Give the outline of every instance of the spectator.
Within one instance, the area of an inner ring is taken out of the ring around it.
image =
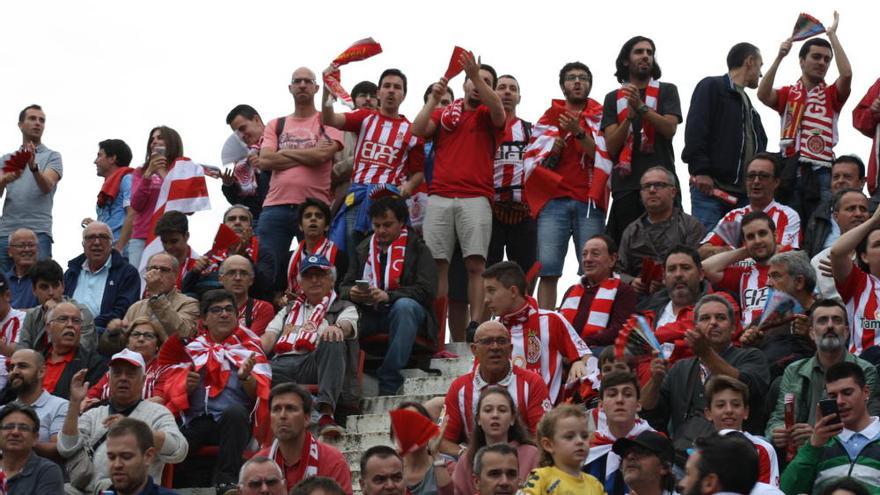
[[[584,274],[579,283],[568,288],[564,294],[560,312],[572,325],[587,345],[595,346],[608,345],[613,342],[621,326],[635,309],[637,296],[633,289],[614,274],[613,270],[618,258],[617,244],[608,235],[598,234],[586,240],[582,254]]]
[[[873,196],[878,189],[878,153],[880,149],[880,143],[876,135],[878,123],[880,125],[880,79],[878,79],[869,89],[857,105],[853,110],[853,126],[860,132],[873,140],[868,167],[868,188],[869,194]]]
[[[437,323],[432,309],[437,285],[437,270],[432,262],[431,253],[419,235],[406,227],[408,213],[405,202],[397,196],[387,196],[373,202],[369,211],[374,233],[357,247],[357,264],[352,266],[341,286],[340,297],[355,303],[360,311],[359,325],[361,337],[387,332],[389,340],[383,363],[377,371],[380,395],[395,395],[404,382],[399,370],[406,367],[417,333],[424,332],[432,342],[437,343]],[[356,280],[366,280],[370,286],[365,289],[356,284]]]
[[[778,157],[769,153],[761,152],[754,155],[746,170],[746,188],[749,204],[741,208],[735,209],[726,214],[703,240],[699,250],[703,260],[722,251],[728,251],[741,246],[744,242],[737,226],[746,214],[756,211],[764,212],[772,218],[775,226],[775,244],[793,249],[799,248],[801,235],[800,218],[797,212],[785,205],[778,203],[774,198],[780,183],[781,166]]]
[[[159,495],[177,495],[174,491],[160,486],[155,483],[151,474],[152,466],[159,454],[154,438],[154,434],[146,423],[140,420],[132,418],[123,418],[115,421],[106,433],[107,453],[109,473],[113,485],[108,489],[118,495],[154,494]]]
[[[877,441],[880,437],[880,419],[869,414],[867,407],[869,392],[864,371],[859,365],[849,362],[840,362],[828,368],[825,377],[825,390],[829,398],[836,402],[838,413],[818,416],[812,434],[782,474],[781,487],[786,494],[818,492],[827,484],[839,478],[841,473],[833,468],[845,464],[849,465],[847,473],[857,481],[863,484],[873,493],[878,489],[878,481],[875,472],[869,467],[880,454]]]
[[[550,401],[555,404],[561,400],[563,384],[578,380],[597,368],[597,361],[571,325],[559,313],[539,309],[537,301],[528,296],[525,275],[516,263],[507,260],[491,266],[482,273],[487,307],[509,331],[513,347],[513,365],[521,367],[540,374],[550,390]],[[570,370],[563,383],[563,359],[570,363]]]
[[[46,331],[48,320],[48,312],[62,302],[68,302],[76,306],[81,312],[82,323],[79,346],[83,349],[90,352],[97,348],[97,338],[92,315],[86,306],[64,295],[63,270],[54,260],[40,260],[32,266],[29,272],[29,277],[32,282],[32,289],[37,301],[37,306],[27,310],[25,319],[22,326],[17,348],[28,348],[44,353],[49,345],[49,337]]]
[[[353,158],[353,170],[348,195],[333,223],[333,240],[348,256],[349,264],[356,264],[356,248],[371,230],[368,211],[372,202],[371,194],[374,189],[393,186],[404,199],[410,197],[423,179],[424,148],[421,139],[413,135],[411,122],[399,113],[399,107],[405,98],[407,90],[407,78],[399,69],[385,69],[379,79],[378,96],[378,109],[364,108],[342,114],[333,112],[329,89],[325,86],[323,91],[322,122],[334,128],[356,134],[357,140]]]
[[[168,366],[160,365],[158,358],[159,350],[166,339],[166,335],[161,329],[161,324],[157,321],[144,316],[136,317],[120,336],[119,341],[112,346],[113,354],[120,352],[126,348],[141,355],[145,364],[145,377],[142,398],[164,405],[167,401],[159,382],[162,373]],[[87,399],[84,405],[85,409],[108,399],[110,394],[109,383],[109,373],[105,373],[101,379],[92,385],[87,394]]]
[[[257,336],[261,336],[274,315],[274,308],[271,303],[264,300],[254,298],[249,295],[249,291],[254,283],[255,276],[253,263],[246,257],[239,255],[230,255],[221,265],[219,269],[219,278],[226,290],[234,295],[239,312],[238,316],[240,325],[253,331]]]
[[[142,255],[144,248],[153,228],[153,215],[161,188],[168,171],[175,161],[183,156],[183,145],[180,135],[172,128],[165,126],[157,126],[150,131],[146,148],[146,153],[144,164],[132,173],[132,188],[131,205],[132,209],[128,211],[128,216],[132,216],[132,235],[129,241],[129,262],[136,267],[140,267]]]
[[[135,302],[126,312],[124,320],[113,320],[108,325],[108,332],[121,332],[128,322],[132,322],[137,318],[142,316],[159,322],[165,336],[179,335],[183,338],[191,337],[195,332],[198,319],[198,301],[179,292],[175,285],[176,275],[179,270],[177,259],[168,253],[162,252],[153,255],[147,260],[145,278],[146,284],[146,291],[150,296]]]
[[[109,485],[113,467],[108,458],[108,430],[124,417],[142,421],[149,426],[157,454],[149,465],[149,475],[158,480],[166,463],[179,463],[186,457],[188,449],[187,441],[181,433],[170,411],[162,405],[141,399],[146,367],[140,354],[129,350],[125,350],[112,356],[110,368],[110,395],[108,404],[92,408],[80,414],[80,407],[87,394],[86,370],[79,371],[72,379],[70,385],[70,401],[67,414],[57,446],[59,454],[66,459],[72,487],[82,492],[92,493]],[[93,464],[92,474],[81,471],[85,464]]]
[[[139,298],[140,280],[138,270],[127,262],[120,252],[112,247],[113,234],[108,224],[98,221],[90,223],[82,232],[84,253],[69,261],[64,283],[64,294],[86,306],[94,316],[94,323],[99,333],[103,333],[111,320],[123,317],[128,308]]]
[[[345,495],[343,489],[332,478],[320,476],[313,476],[303,480],[290,490],[290,495]]]
[[[40,420],[32,408],[13,403],[0,408],[0,447],[3,453],[0,469],[4,475],[4,491],[10,495],[64,493],[64,482],[60,467],[52,461],[39,456],[34,450],[40,428]]]
[[[327,259],[320,255],[314,255],[305,259],[300,266],[299,277],[301,292],[274,317],[262,339],[263,350],[275,354],[271,362],[274,383],[318,383],[317,409],[319,413],[318,432],[321,437],[338,439],[345,431],[335,423],[333,417],[344,383],[348,367],[358,366],[347,358],[347,342],[357,338],[358,312],[354,304],[337,298],[334,288],[336,276],[335,270]]]
[[[234,493],[245,495],[287,495],[287,485],[280,467],[269,459],[263,456],[254,456],[245,462],[239,475],[237,487],[238,491],[226,491],[225,494]]]
[[[684,477],[681,481],[677,491],[684,494],[706,494],[727,493],[745,495],[750,493],[757,482],[759,470],[758,455],[753,446],[747,439],[737,435],[713,435],[698,440],[694,451],[688,458]],[[738,462],[730,462],[734,458]]]
[[[463,88],[465,97],[442,109],[435,108],[446,93],[447,81],[444,77],[434,85],[430,96],[413,123],[413,134],[427,139],[433,138],[435,159],[424,223],[425,240],[437,264],[437,297],[445,302],[448,295],[448,274],[456,240],[460,243],[467,273],[470,320],[467,331],[473,331],[483,318],[483,300],[481,274],[484,269],[491,236],[492,215],[490,201],[494,194],[493,181],[493,158],[506,121],[506,114],[500,98],[494,91],[497,81],[497,74],[491,66],[478,63],[471,52],[463,52],[460,59],[466,76]],[[453,333],[453,341],[464,341],[466,336]]]
[[[525,171],[524,154],[532,133],[532,124],[516,116],[516,109],[521,99],[519,82],[511,75],[503,75],[498,78],[498,83],[495,90],[502,102],[507,118],[504,134],[494,160],[494,195],[492,232],[487,259],[487,267],[503,260],[506,250],[508,259],[517,263],[524,272],[528,272],[537,261],[537,226],[524,196]],[[532,283],[528,293],[532,293]]]
[[[783,177],[783,201],[792,205],[802,218],[809,219],[820,200],[828,201],[830,197],[830,168],[834,158],[833,148],[838,140],[837,129],[834,124],[851,92],[852,70],[848,59],[836,34],[839,17],[835,10],[834,23],[825,29],[828,39],[812,38],[804,43],[799,52],[801,75],[795,84],[777,89],[773,89],[776,73],[781,62],[791,49],[793,43],[790,38],[783,42],[776,57],[759,85],[757,94],[760,101],[780,114],[781,118],[780,149],[786,162],[786,171]],[[838,79],[831,85],[826,84],[825,77],[835,51],[837,56]]]
[[[688,164],[692,213],[699,219],[705,229],[711,229],[730,210],[745,203],[746,199],[743,171],[755,153],[766,151],[767,137],[759,115],[746,92],[746,88],[754,89],[758,87],[763,61],[760,50],[750,43],[740,42],[731,48],[727,56],[728,73],[722,76],[706,77],[697,84],[692,94],[685,130],[685,147],[682,153],[682,160]],[[734,202],[727,201],[714,194],[716,190],[734,197]]]
[[[616,161],[611,177],[613,204],[608,216],[607,233],[619,244],[624,229],[645,211],[638,198],[639,180],[648,168],[659,165],[675,174],[672,140],[678,125],[683,121],[677,87],[673,84],[659,81],[662,73],[656,59],[656,47],[654,41],[643,36],[634,36],[622,46],[617,58],[615,76],[622,87],[607,94],[604,101],[601,128],[605,135],[608,152]]]
[[[300,206],[298,213],[298,224],[304,236],[303,240],[299,242],[297,248],[291,256],[287,269],[286,288],[289,294],[296,294],[300,289],[297,281],[299,265],[308,257],[314,255],[322,255],[336,267],[337,273],[344,275],[349,267],[348,258],[333,241],[327,238],[331,219],[329,206],[323,201],[313,198],[306,198]]]
[[[715,287],[729,291],[737,296],[741,311],[740,320],[743,328],[759,324],[767,298],[769,273],[770,268],[769,261],[776,253],[777,246],[775,242],[777,227],[772,218],[762,211],[752,211],[743,216],[741,222],[741,235],[745,245],[732,251],[720,252],[703,261],[706,279]],[[748,259],[753,262],[739,263]]]
[[[124,141],[117,139],[107,139],[99,143],[99,148],[95,162],[98,177],[103,177],[104,181],[98,195],[96,210],[97,220],[108,225],[112,232],[113,248],[121,254],[125,254],[128,241],[132,233],[133,221],[133,215],[128,214],[131,209],[132,178],[130,174],[135,171],[129,167],[132,157],[132,153],[129,147]],[[86,226],[94,220],[87,218],[82,223]]]
[[[539,124],[550,127],[558,133],[550,155],[546,159],[538,161],[537,165],[552,169],[562,177],[555,191],[545,191],[551,198],[541,211],[532,212],[537,216],[538,237],[542,240],[538,247],[538,259],[541,264],[538,300],[541,307],[548,310],[556,307],[557,281],[562,274],[569,237],[579,248],[592,236],[601,232],[604,226],[609,194],[608,185],[608,171],[601,168],[602,159],[595,140],[600,139],[601,104],[589,97],[592,86],[592,73],[586,65],[580,62],[569,62],[559,72],[559,85],[565,99],[552,101],[551,106],[539,120]],[[530,143],[529,155],[540,147],[537,131]],[[579,269],[583,260],[579,259]]]
[[[9,359],[9,389],[16,397],[14,403],[32,408],[39,419],[39,433],[33,446],[34,452],[43,457],[54,458],[58,455],[56,445],[68,408],[68,401],[64,399],[49,393],[43,386],[43,379],[46,372],[45,359],[41,354],[29,349],[23,349],[15,352]]]
[[[813,214],[810,218],[803,233],[803,248],[812,257],[824,249],[830,249],[831,245],[838,239],[841,233],[841,228],[834,216],[833,204],[835,195],[843,189],[852,189],[862,193],[865,183],[865,166],[861,159],[854,155],[843,155],[836,158],[831,166],[830,197],[822,201],[815,209]]]
[[[651,294],[659,285],[659,281],[652,287],[650,281],[642,280],[644,260],[649,259],[660,264],[675,246],[686,246],[696,249],[705,234],[705,228],[698,219],[683,212],[680,207],[673,205],[678,193],[675,174],[664,167],[654,166],[645,171],[640,180],[640,196],[645,212],[623,230],[619,251],[620,255],[617,264],[618,270],[625,281],[629,280],[633,288],[639,293]]]
[[[839,226],[841,235],[864,223],[869,217],[869,211],[870,203],[868,198],[859,190],[844,188],[836,192],[832,200],[832,216],[834,223]],[[812,257],[811,263],[817,274],[817,293],[821,298],[842,300],[835,285],[830,268],[830,255],[831,247],[827,247]]]
[[[312,410],[312,396],[304,389],[293,382],[277,383],[272,389],[269,400],[273,438],[271,445],[258,452],[257,456],[267,456],[282,472],[287,486],[295,486],[302,480],[312,476],[324,476],[334,479],[343,489],[347,495],[352,495],[351,474],[347,464],[341,453],[335,448],[325,443],[321,442],[310,433],[308,426]]]
[[[447,466],[447,461],[437,448],[442,437],[442,432],[439,432],[425,443],[417,443],[410,447],[408,451],[402,450],[402,443],[395,433],[399,426],[392,421],[391,432],[391,440],[397,444],[402,454],[404,479],[409,493],[413,495],[435,495],[442,494],[451,495],[454,491],[451,475]],[[428,420],[433,422],[433,418],[424,406],[417,402],[405,401],[397,405],[397,410],[405,410],[419,414]]]
[[[176,259],[178,266],[176,273],[176,289],[182,289],[184,280],[189,272],[197,270],[197,264],[200,257],[197,253],[193,251],[188,242],[190,238],[187,215],[181,212],[172,210],[164,213],[155,224],[154,231],[155,236],[160,238],[164,252]]]
[[[673,440],[677,439],[695,427],[687,425],[701,414],[707,405],[702,385],[709,376],[722,374],[734,377],[748,385],[751,399],[750,410],[759,411],[769,385],[769,374],[766,360],[757,349],[735,347],[731,345],[731,337],[735,324],[733,309],[727,299],[718,295],[710,294],[700,299],[694,310],[695,328],[686,332],[685,338],[693,349],[694,357],[681,360],[675,363],[668,372],[662,358],[655,358],[652,363],[652,377],[642,389],[641,404],[646,417],[655,427],[669,425],[668,432]],[[745,430],[753,432],[759,431],[761,426],[753,418],[746,425]]]
[[[521,485],[525,475],[518,466],[518,450],[512,446],[505,443],[484,446],[474,454],[473,471],[471,485],[468,492],[459,492],[464,494],[477,493],[484,495],[501,495],[513,493],[517,487]]]
[[[620,495],[630,492],[623,479],[624,472],[620,469],[621,458],[613,449],[616,440],[622,438],[636,439],[641,433],[653,430],[646,421],[638,418],[640,389],[637,377],[629,372],[613,371],[602,376],[601,383],[599,408],[589,411],[588,420],[592,422],[590,445],[590,449],[582,470],[599,480],[604,486],[604,491],[609,495]]]
[[[469,345],[477,364],[473,371],[458,377],[449,388],[445,400],[445,409],[448,421],[440,447],[443,453],[460,457],[468,449],[459,446],[459,442],[465,441],[472,434],[477,407],[473,400],[476,393],[491,385],[497,385],[507,389],[510,395],[517,397],[517,410],[520,418],[531,432],[535,431],[538,422],[551,405],[547,388],[539,374],[511,365],[512,345],[508,329],[496,321],[488,321],[478,327],[474,342]]]
[[[46,318],[46,333],[49,343],[43,354],[46,361],[46,373],[43,380],[43,387],[51,393],[64,399],[69,399],[71,380],[79,370],[86,370],[89,381],[94,382],[98,380],[107,369],[107,361],[94,350],[90,350],[80,345],[84,321],[81,310],[71,302],[61,302],[49,311]]]
[[[244,104],[238,104],[227,114],[226,122],[237,136],[243,141],[248,148],[248,156],[223,172],[221,189],[224,196],[231,205],[242,205],[250,212],[252,227],[258,225],[259,216],[262,211],[262,204],[268,191],[271,172],[260,169],[261,161],[259,154],[265,129],[263,121],[259,114],[252,106]]]
[[[5,368],[7,357],[11,355],[15,350],[21,335],[20,331],[24,320],[26,316],[26,312],[15,309],[10,305],[11,295],[6,279],[0,272],[0,392],[6,385],[6,377],[7,373]]]
[[[7,239],[9,235],[22,228],[30,229],[37,234],[40,259],[52,258],[52,215],[53,201],[57,183],[62,179],[63,170],[61,154],[46,147],[42,142],[46,119],[45,114],[39,105],[33,104],[26,107],[19,113],[18,126],[22,136],[22,149],[33,154],[27,165],[27,170],[10,173],[0,173],[0,196],[5,191],[6,195],[0,220],[0,271],[5,272],[12,267],[7,255],[8,249]],[[5,163],[11,154],[7,154],[0,158],[0,163]]]
[[[659,495],[675,493],[674,488],[676,481],[672,466],[674,457],[674,453],[671,441],[661,434],[653,431],[644,431],[633,438],[625,437],[615,440],[611,450],[621,459],[621,468],[623,480],[632,493],[648,495]]]
[[[817,348],[814,356],[796,361],[787,366],[780,382],[777,396],[769,398],[774,407],[766,428],[766,436],[780,449],[788,447],[798,448],[808,439],[817,420],[815,405],[825,396],[823,391],[827,382],[826,373],[834,365],[841,362],[855,363],[864,370],[865,382],[870,391],[868,407],[872,414],[880,413],[880,390],[877,385],[877,371],[872,364],[847,352],[847,342],[850,337],[846,312],[839,302],[832,300],[820,300],[810,308],[810,335]],[[793,394],[795,414],[793,427],[785,427],[785,399],[788,394]]]
[[[509,482],[519,486],[525,481],[528,473],[538,465],[538,450],[517,411],[516,403],[507,389],[499,386],[487,386],[480,393],[474,416],[474,429],[470,436],[467,450],[455,465],[453,476],[454,489],[457,495],[473,495],[477,493],[484,495],[478,482],[476,487],[479,492],[474,491],[474,477],[484,480],[485,471],[474,471],[480,456],[485,462],[486,456],[479,453],[489,453],[484,449],[502,446],[509,448],[514,458],[513,466],[519,469]],[[499,473],[495,476],[500,476],[505,473]]]
[[[265,128],[260,153],[260,168],[272,174],[257,233],[262,248],[270,251],[276,260],[285,259],[293,237],[302,238],[296,223],[299,208],[305,199],[312,196],[330,204],[331,173],[334,153],[342,149],[342,134],[334,128],[325,128],[321,123],[321,116],[315,105],[314,99],[318,89],[315,74],[307,68],[301,67],[293,72],[289,90],[294,99],[295,111],[286,117],[271,120]]]
[[[366,450],[360,458],[360,474],[359,485],[364,495],[405,495],[407,490],[403,470],[403,461],[396,451],[390,447],[382,445],[377,445]]]
[[[23,227],[9,234],[8,254],[11,261],[11,265],[5,275],[12,294],[11,304],[13,308],[25,310],[38,304],[32,288],[32,282],[29,276],[30,269],[37,261],[38,253],[38,237],[34,232]]]
[[[342,205],[350,185],[353,169],[358,136],[358,132],[344,132],[343,151],[337,153],[341,158],[334,163],[332,174],[333,201],[331,207],[333,218]],[[377,96],[378,87],[372,81],[361,81],[352,88],[351,95],[355,110],[366,109],[379,109],[379,100]]]

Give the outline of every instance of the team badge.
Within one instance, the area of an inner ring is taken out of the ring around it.
[[[535,364],[539,362],[541,357],[541,342],[538,336],[534,331],[530,330],[528,333],[527,344],[527,353],[526,359],[529,364]]]

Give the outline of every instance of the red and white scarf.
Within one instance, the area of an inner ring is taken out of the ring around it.
[[[784,157],[792,157],[796,152],[800,152],[800,160],[818,165],[828,165],[834,160],[833,147],[837,143],[836,115],[832,103],[829,99],[826,85],[823,81],[807,92],[799,79],[796,84],[790,87],[781,118],[782,128],[780,146]]]
[[[380,256],[381,252],[376,235],[373,234],[370,241],[369,254],[364,267],[363,278],[373,286],[387,291],[399,288],[405,260],[408,231],[404,225],[399,236],[390,244],[386,250],[387,257],[384,272],[380,274],[381,268]]]
[[[224,253],[214,253],[213,250],[206,254],[210,261],[210,265],[201,272],[204,274],[208,274],[219,270],[220,265],[230,256],[236,254],[235,250],[231,248]],[[256,235],[252,235],[250,241],[245,249],[245,255],[254,264],[256,264],[258,260],[259,250],[259,242]]]
[[[446,130],[451,132],[455,130],[460,122],[464,109],[464,100],[460,98],[454,101],[443,109],[441,113],[440,122],[441,126]]]
[[[628,131],[615,168],[623,176],[628,176],[632,171],[632,162],[634,139],[631,127]],[[655,130],[652,124],[645,119],[641,119],[640,151],[644,153],[650,153],[654,151]],[[646,87],[645,104],[651,109],[656,111],[658,107],[660,82],[652,78]],[[617,118],[618,124],[624,124],[630,111],[629,104],[623,89],[619,89],[616,96],[617,112]]]
[[[285,326],[292,325],[293,329],[288,333],[281,336],[275,346],[274,351],[276,355],[299,354],[305,354],[316,349],[320,327],[324,320],[329,307],[335,302],[337,295],[334,290],[329,295],[324,297],[321,302],[316,305],[308,318],[305,317],[307,302],[304,295],[300,294],[290,305],[287,316],[284,320]]]
[[[606,416],[604,411],[599,408],[595,408],[587,413],[591,415],[596,429],[590,440],[590,450],[587,458],[584,463],[586,465],[607,454],[608,456],[606,462],[603,482],[612,474],[619,469],[621,460],[620,456],[612,452],[612,446],[617,439],[612,433],[608,425]],[[626,438],[630,439],[634,438],[644,431],[655,431],[647,422],[637,417],[631,430],[626,434]]]
[[[306,252],[306,241],[300,242],[296,250],[290,259],[287,271],[288,275],[288,291],[294,294],[298,293],[300,288],[298,283],[299,267],[302,261],[307,257],[313,255],[322,255],[329,261],[331,265],[335,265],[336,257],[338,253],[338,248],[332,241],[325,237],[322,238],[312,253]]]
[[[0,341],[1,341],[7,344],[17,344],[20,340],[20,331],[27,312],[12,308],[11,308],[7,314],[0,322]]]
[[[294,472],[292,481],[298,482],[317,475],[319,466],[319,445],[317,440],[307,429],[302,433],[306,435],[300,455],[300,461],[296,471]],[[278,466],[282,473],[287,473],[286,464],[283,455],[280,451],[277,438],[273,441],[269,450],[268,457],[274,461]]]
[[[258,142],[253,145],[248,147],[248,156],[234,164],[233,169],[233,176],[239,187],[240,196],[247,197],[256,195],[257,191],[257,174],[260,173],[250,162],[252,157],[258,155],[262,144],[262,135]]]
[[[187,247],[187,257],[184,263],[180,264],[176,284],[177,289],[182,289],[182,284],[183,280],[188,273],[194,269],[195,265],[199,258],[199,255],[189,247]]]
[[[582,329],[576,329],[584,339],[606,328],[610,319],[610,315],[617,291],[621,282],[619,277],[616,275],[601,282],[594,298],[591,303],[588,318]],[[574,322],[577,315],[581,300],[586,288],[583,284],[576,284],[567,293],[559,312],[570,322]]]

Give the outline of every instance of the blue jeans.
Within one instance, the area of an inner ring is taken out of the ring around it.
[[[136,268],[140,268],[140,264],[143,252],[144,252],[146,241],[145,239],[141,239],[131,238],[126,247],[127,255],[129,263]]]
[[[804,229],[816,207],[823,202],[830,201],[831,197],[831,172],[830,167],[822,167],[813,172],[819,185],[820,202],[804,201],[803,190],[805,186],[804,176],[800,175],[797,179],[797,185],[794,189],[792,197],[789,206],[800,214],[802,228]],[[801,166],[811,166],[809,163]]]
[[[690,191],[692,210],[692,215],[698,219],[708,232],[712,231],[717,224],[724,215],[733,209],[747,205],[747,199],[741,199],[737,205],[730,205],[712,196],[708,196],[695,187],[691,186]]]
[[[399,371],[407,365],[419,329],[425,325],[427,316],[425,308],[415,300],[408,298],[402,298],[395,301],[391,306],[389,311],[378,312],[370,310],[362,311],[359,326],[360,335],[365,336],[385,333],[389,335],[388,347],[382,364],[377,371],[380,395],[396,395],[403,384],[404,380]]]
[[[43,233],[37,233],[38,253],[38,259],[41,260],[52,258],[52,247],[53,239],[49,234]],[[9,245],[9,235],[0,236],[0,270],[4,272],[8,271],[13,265],[12,258],[8,255]]]
[[[267,249],[274,257],[276,261],[276,269],[278,273],[274,274],[274,280],[286,280],[286,276],[281,276],[287,268],[284,260],[289,259],[288,255],[293,238],[302,239],[302,235],[298,222],[298,205],[275,205],[264,207],[260,216],[260,221],[256,231],[261,249]]]
[[[578,273],[582,274],[581,261],[581,253],[584,243],[592,236],[603,232],[605,215],[603,210],[594,207],[590,207],[587,203],[568,198],[559,198],[548,201],[539,214],[537,220],[538,260],[541,264],[540,276],[557,277],[562,275],[568,240],[572,238],[578,259]]]
[[[348,267],[357,266],[357,247],[365,237],[365,234],[356,232],[355,228],[357,224],[358,212],[360,205],[356,205],[346,210],[344,215],[346,242],[346,247],[348,258]]]

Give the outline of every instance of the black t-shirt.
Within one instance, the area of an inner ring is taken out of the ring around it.
[[[653,153],[642,153],[640,149],[642,121],[641,116],[636,116],[632,123],[633,139],[632,172],[624,178],[616,171],[612,173],[611,183],[613,192],[638,190],[640,178],[644,171],[654,166],[663,166],[671,171],[675,170],[675,158],[672,141],[664,138],[655,132],[654,149]],[[660,82],[659,98],[657,112],[662,115],[675,115],[680,123],[682,122],[682,112],[677,87],[670,83]],[[610,124],[617,124],[617,90],[615,89],[606,95],[603,106],[603,116],[601,126],[603,132]],[[645,89],[641,89],[640,94],[643,102],[645,98]]]

